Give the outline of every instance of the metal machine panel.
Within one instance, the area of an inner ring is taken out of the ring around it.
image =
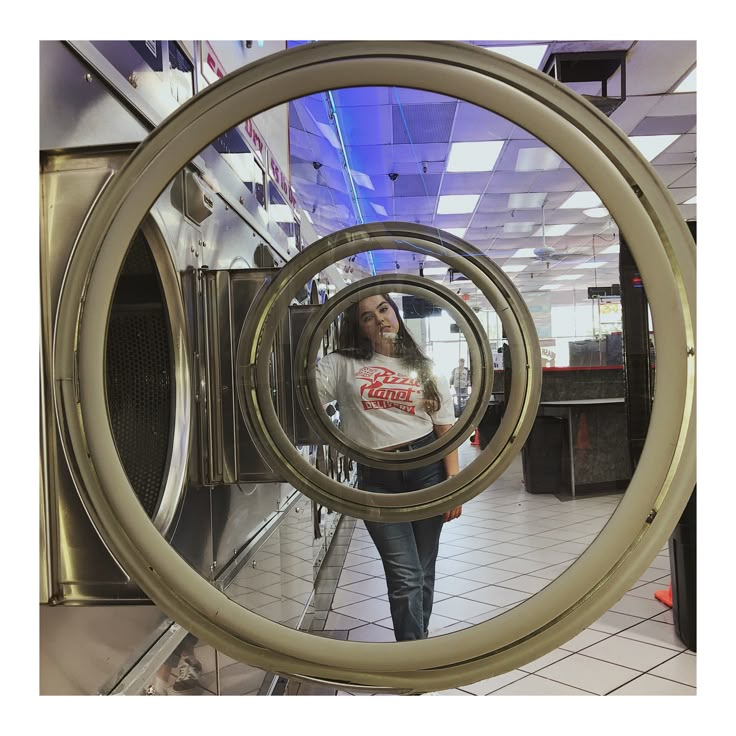
[[[40,95],[43,106],[43,113],[40,117],[40,150],[59,150],[77,147],[139,142],[148,134],[149,129],[119,101],[109,94],[101,77],[91,66],[83,63],[67,48],[59,42],[40,41]]]
[[[54,607],[42,606],[40,612],[41,645],[40,650],[40,695],[86,695],[106,692],[105,684],[112,684],[132,665],[131,654],[140,651],[141,645],[150,646],[161,633],[160,628],[167,620],[160,610],[152,606],[124,606]]]
[[[165,189],[153,205],[119,277],[108,336],[108,416],[123,465],[143,507],[176,552],[211,583],[242,558],[249,545],[285,516],[296,492],[264,465],[262,473],[236,400],[233,373],[236,342],[250,306],[273,269],[251,270],[258,246],[272,252],[274,266],[284,262],[286,237],[215,149],[210,145]],[[127,160],[137,142],[181,100],[165,81],[167,42],[155,47],[163,66],[144,81],[135,67],[129,72],[137,86],[125,76],[131,51],[141,54],[130,42],[114,42],[115,48],[89,42],[41,43],[41,409],[41,586],[42,619],[42,691],[51,694],[108,692],[170,624],[152,604],[149,600],[116,561],[97,531],[92,509],[87,509],[74,458],[65,456],[63,417],[56,417],[52,381],[54,327],[65,276],[74,258],[78,233],[103,188]],[[286,418],[287,399],[281,354],[274,350],[272,383],[279,413]],[[174,320],[182,331],[179,352],[167,351],[167,336]],[[197,186],[204,208],[196,197],[187,199],[186,175]]]
[[[155,206],[131,248],[118,284],[112,310],[108,340],[108,374],[109,416],[122,462],[144,508],[162,533],[180,539],[174,531],[185,493],[191,402],[189,367],[173,363],[169,350],[169,321],[186,321],[179,278],[170,254],[177,249],[156,225],[161,221]],[[77,232],[100,190],[125,160],[124,152],[47,156],[42,159],[42,349],[44,453],[42,463],[44,486],[42,490],[45,573],[41,602],[65,603],[108,602],[124,600],[147,603],[147,599],[112,557],[95,529],[64,453],[54,411],[50,380],[55,312],[67,264],[72,256]],[[199,542],[200,556],[190,552],[185,556],[199,569],[209,575],[212,557],[209,502],[198,513],[201,533],[210,542]],[[159,207],[173,209],[164,194]],[[176,214],[166,215],[171,222]]]
[[[231,324],[230,336],[232,340],[231,354],[235,357],[237,343],[242,327],[253,304],[274,276],[278,269],[251,269],[230,272],[230,311],[228,318]],[[235,439],[238,470],[238,480],[243,481],[274,481],[279,482],[283,480],[278,473],[273,471],[257,452],[238,407]],[[283,386],[282,365],[277,353],[273,352],[271,362],[271,382],[274,401],[278,415],[283,417],[285,396],[279,394],[278,387]],[[236,396],[232,398],[237,401]]]
[[[284,330],[281,345],[282,360],[285,367],[285,395],[290,399],[286,407],[287,415],[287,434],[295,445],[319,445],[321,440],[311,427],[302,410],[297,398],[293,377],[293,363],[299,339],[312,315],[321,307],[317,303],[307,305],[293,305],[289,307],[288,322],[288,330]]]

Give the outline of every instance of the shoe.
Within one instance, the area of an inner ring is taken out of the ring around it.
[[[202,671],[202,665],[194,656],[184,657],[180,665],[177,678],[172,688],[173,693],[178,694],[198,694],[201,688],[199,681]]]

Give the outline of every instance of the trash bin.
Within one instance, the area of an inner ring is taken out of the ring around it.
[[[522,449],[522,462],[526,491],[530,493],[552,493],[559,494],[572,492],[571,485],[569,461],[568,419],[554,416],[537,416],[526,443]]]
[[[496,432],[497,432],[504,414],[505,406],[504,402],[498,402],[489,404],[477,428],[477,432],[479,437],[479,445],[482,450],[487,446]]]
[[[692,651],[696,652],[696,487],[693,492],[678,523],[669,540],[672,592],[672,608],[675,630],[682,642]]]

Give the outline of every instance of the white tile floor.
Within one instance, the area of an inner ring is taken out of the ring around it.
[[[444,634],[492,618],[537,592],[575,561],[610,517],[621,497],[617,494],[562,502],[552,495],[529,495],[523,488],[521,466],[518,460],[492,487],[465,505],[462,517],[444,527],[438,560],[435,604],[430,625],[430,636]],[[457,689],[445,691],[441,695],[693,695],[696,691],[695,669],[696,657],[676,636],[671,610],[654,597],[654,591],[666,589],[670,582],[670,560],[666,546],[638,581],[610,610],[583,632],[545,656],[514,671]],[[349,641],[394,641],[381,562],[362,521],[357,521],[325,630],[346,631]],[[477,451],[467,445],[461,448],[461,463],[469,462]]]

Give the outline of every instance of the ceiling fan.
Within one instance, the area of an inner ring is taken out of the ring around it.
[[[542,206],[542,246],[534,249],[534,255],[538,261],[548,263],[550,262],[564,259],[568,254],[559,253],[546,244],[544,206]]]

